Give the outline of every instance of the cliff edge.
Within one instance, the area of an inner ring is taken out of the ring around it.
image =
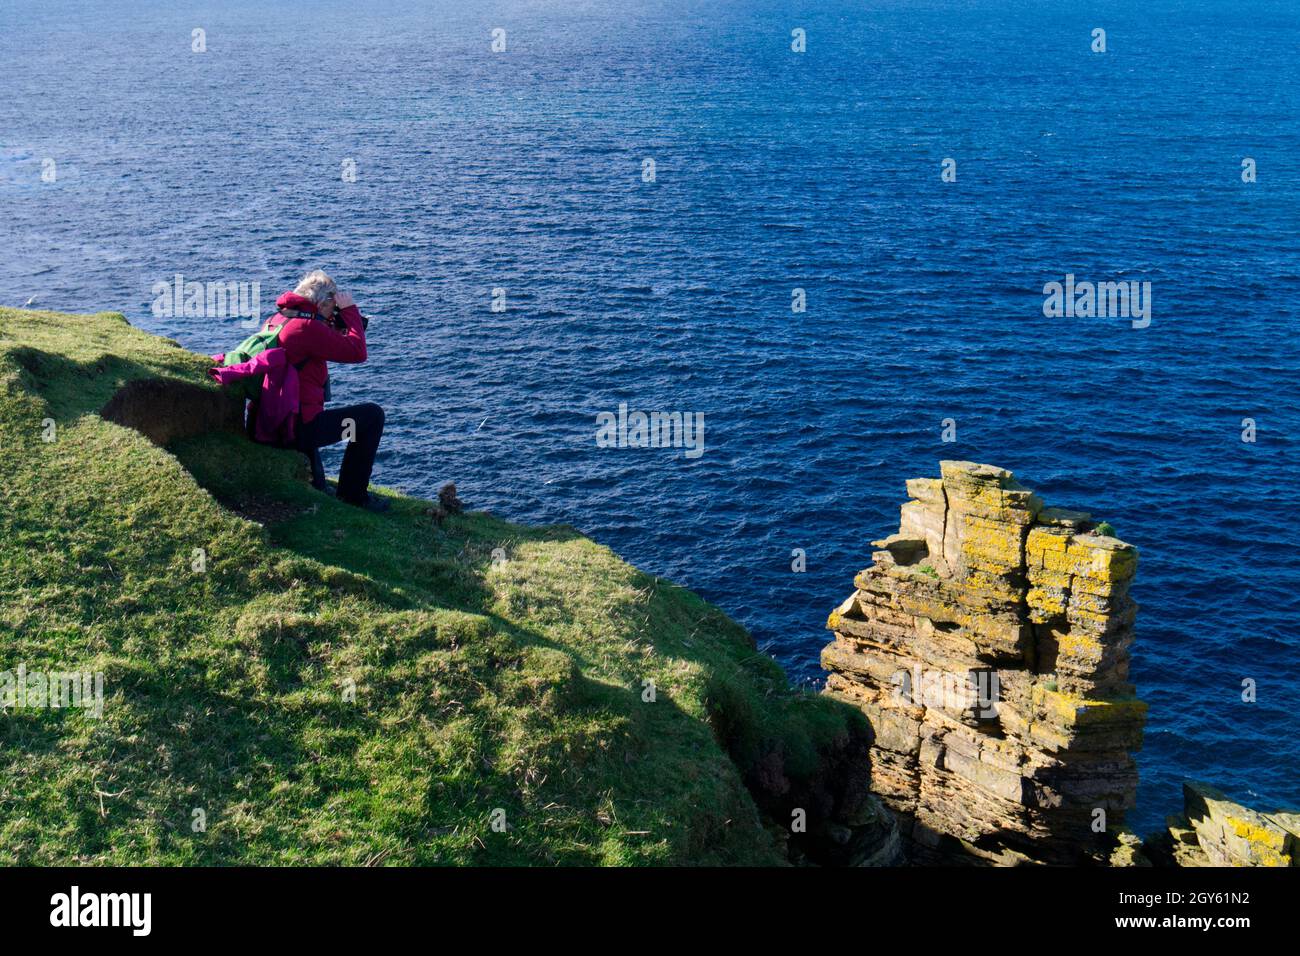
[[[740,626],[687,590],[637,570],[569,527],[523,527],[479,512],[447,517],[433,503],[387,491],[393,511],[381,516],[348,507],[308,487],[302,455],[250,444],[239,431],[240,408],[205,379],[207,360],[109,314],[86,316],[0,309],[0,673],[9,694],[0,709],[0,864],[758,864],[887,861],[892,820],[868,791],[866,723],[854,708],[797,690]],[[102,681],[101,711],[45,693],[48,674],[85,674]]]

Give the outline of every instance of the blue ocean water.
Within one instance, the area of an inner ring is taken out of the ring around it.
[[[154,282],[260,281],[264,309],[308,267],[326,267],[373,317],[369,363],[335,370],[335,401],[379,400],[390,414],[376,480],[429,496],[451,479],[471,504],[525,522],[569,521],[641,567],[692,587],[742,620],[798,681],[817,681],[823,622],[869,560],[870,540],[895,530],[906,477],[936,474],[939,458],[968,458],[1007,466],[1053,504],[1087,508],[1141,549],[1133,678],[1151,706],[1135,825],[1144,832],[1181,807],[1180,779],[1206,778],[1254,805],[1300,804],[1297,474],[1296,224],[1300,221],[1300,9],[1290,0],[1062,4],[1053,0],[782,3],[774,0],[443,3],[18,3],[0,9],[0,303],[74,311],[111,309],[200,351],[220,351],[243,336],[236,319],[160,318],[151,313]],[[626,402],[632,410],[704,412],[706,453],[596,447],[595,416]],[[1152,321],[1044,317],[1042,286],[1065,276],[1152,282]],[[806,30],[807,52],[791,52],[792,29]],[[791,312],[792,289],[805,289],[807,312]],[[806,550],[807,572],[792,573],[792,550]],[[1257,182],[1242,182],[1243,158],[1256,160]],[[956,160],[957,181],[941,181],[943,159]],[[1257,682],[1257,702],[1240,700],[1245,678]],[[1255,419],[1258,440],[1242,442],[1244,418]],[[1106,52],[1091,51],[1095,27],[1106,30]],[[956,442],[942,442],[943,420],[955,421]]]

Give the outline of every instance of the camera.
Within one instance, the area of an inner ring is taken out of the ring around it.
[[[330,327],[341,332],[345,332],[347,328],[346,322],[342,318],[342,310],[337,304],[337,294],[331,294],[328,299],[335,305],[333,315],[327,320]],[[362,313],[361,317],[363,330],[368,330],[370,318]]]
[[[330,320],[330,325],[335,329],[339,331],[346,331],[347,327],[346,323],[341,317],[341,313],[336,313],[334,317]],[[362,313],[361,318],[363,330],[368,330],[370,318]]]

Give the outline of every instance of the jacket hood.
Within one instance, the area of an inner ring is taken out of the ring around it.
[[[280,310],[302,312],[317,315],[317,307],[311,299],[290,291],[281,294],[275,303]]]

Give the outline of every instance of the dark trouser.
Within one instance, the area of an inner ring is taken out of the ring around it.
[[[345,451],[338,482],[338,498],[357,504],[365,499],[376,453],[382,434],[385,418],[383,408],[373,403],[362,404],[324,410],[309,422],[298,424],[296,443],[299,450],[308,453],[315,449],[344,440],[347,423],[352,421],[351,436]]]

